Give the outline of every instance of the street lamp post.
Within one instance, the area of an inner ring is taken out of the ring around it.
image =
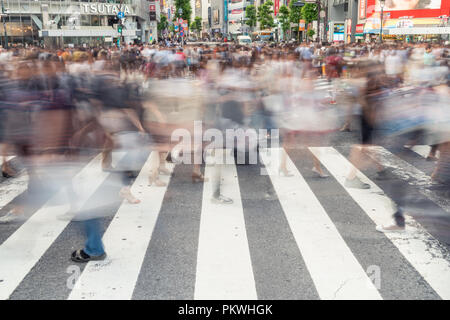
[[[6,27],[6,18],[7,14],[5,12],[4,4],[4,0],[1,0],[2,13],[3,25],[4,31],[5,41],[4,45],[5,49],[8,49],[8,39]]]
[[[385,0],[379,0],[381,9],[380,18],[380,43],[382,43],[383,39],[382,40],[383,32],[383,11],[385,3]]]

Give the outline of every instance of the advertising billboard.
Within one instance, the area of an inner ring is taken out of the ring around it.
[[[408,16],[412,18],[423,18],[436,17],[444,15],[449,15],[450,11],[450,0],[386,0],[383,10],[387,15],[391,19]],[[367,5],[366,12],[368,17],[375,15],[379,16],[381,9],[379,0],[367,0]]]
[[[335,23],[333,27],[333,35],[332,37],[333,41],[344,41],[345,27],[343,23]]]
[[[446,0],[386,0],[384,10],[387,11],[413,10],[426,9],[441,9],[441,2]],[[375,10],[380,11],[380,7],[379,0],[376,0]]]

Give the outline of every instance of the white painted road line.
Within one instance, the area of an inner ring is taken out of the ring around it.
[[[235,165],[222,165],[222,194],[233,199],[233,204],[216,204],[211,202],[212,194],[211,178],[217,168],[213,166],[205,166],[205,176],[209,180],[204,183],[197,264],[195,291],[195,299],[218,300],[240,300],[245,299],[252,300],[257,299],[257,295],[248,242],[237,174]]]
[[[402,233],[385,233],[386,237],[397,247],[400,252],[422,276],[435,291],[444,299],[450,299],[450,263],[446,258],[449,253],[419,224],[415,221],[411,217],[407,216],[407,230]],[[321,152],[319,159],[328,170],[370,218],[378,225],[384,224],[391,221],[391,217],[394,211],[390,200],[379,187],[358,170],[357,174],[363,182],[370,184],[371,188],[365,190],[349,188],[345,187],[345,179],[353,165],[335,149],[330,147],[318,148],[309,147],[314,155],[320,150]]]
[[[0,289],[0,299],[8,299],[15,289],[21,282],[27,274],[66,227],[70,221],[65,221],[58,219],[59,215],[67,213],[70,209],[69,203],[55,205],[60,199],[65,197],[65,190],[61,190],[36,212],[15,232],[0,246]],[[79,186],[82,191],[78,196],[78,204],[83,205],[108,176],[109,174],[101,170],[101,155],[98,155],[80,172],[72,179],[73,185]],[[121,153],[122,158],[126,153]]]
[[[0,187],[0,210],[11,201],[27,189],[28,182],[29,176],[25,173],[24,173],[14,178],[3,181]],[[8,156],[4,159],[8,162],[15,158],[17,156]]]
[[[268,168],[269,175],[300,251],[321,299],[381,299],[380,295],[362,267],[356,259],[322,206],[287,154],[287,168],[294,176],[286,177],[272,173],[277,172],[277,168]],[[270,166],[277,165],[278,154],[272,150],[269,154],[263,150],[260,154],[262,161]],[[280,152],[285,152],[282,148]]]
[[[128,300],[132,298],[133,293],[157,219],[159,215],[167,187],[148,186],[148,182],[151,165],[151,157],[149,156],[130,190],[136,197],[142,201],[138,204],[130,204],[124,201],[109,226],[103,237],[103,241],[108,255],[107,260],[101,261],[89,262],[77,282],[68,299],[107,300]],[[161,176],[160,179],[169,185],[170,176]],[[168,169],[173,170],[173,164],[168,164]]]
[[[411,148],[412,152],[413,151],[419,155],[424,158],[428,158],[427,157],[431,149],[431,147],[427,145],[416,145]]]
[[[374,156],[374,158],[378,161],[385,167],[390,168],[395,175],[400,179],[405,181],[412,186],[416,186],[419,191],[429,199],[446,211],[450,213],[450,201],[446,198],[433,191],[426,188],[432,184],[432,178],[412,165],[393,154],[384,148],[378,146],[368,147],[368,148]]]
[[[27,173],[21,173],[18,177],[10,179],[3,181],[0,185],[0,209],[1,209],[19,195],[23,193],[27,189],[29,177]]]

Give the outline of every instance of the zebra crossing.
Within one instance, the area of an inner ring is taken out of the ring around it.
[[[30,217],[16,227],[0,245],[0,299],[221,299],[450,299],[450,258],[446,236],[450,229],[445,223],[450,210],[447,198],[425,188],[430,182],[429,173],[421,171],[397,155],[382,147],[374,147],[370,150],[382,164],[392,169],[392,177],[418,192],[437,212],[442,217],[444,232],[436,232],[426,223],[422,224],[423,216],[407,216],[406,232],[381,234],[375,231],[375,226],[389,222],[394,211],[391,200],[382,183],[373,180],[370,170],[357,171],[358,178],[372,187],[367,190],[353,189],[345,187],[345,177],[353,166],[339,147],[310,147],[303,150],[260,150],[260,164],[252,166],[224,165],[222,169],[222,193],[234,200],[231,206],[210,202],[215,171],[212,166],[204,166],[206,182],[192,185],[188,176],[193,166],[169,164],[174,175],[162,177],[166,187],[148,186],[149,155],[132,187],[132,191],[142,202],[136,206],[119,200],[109,209],[111,214],[101,218],[104,229],[103,239],[108,256],[105,260],[77,266],[76,283],[72,288],[67,286],[73,264],[68,258],[71,251],[84,244],[79,222],[57,219],[61,215],[71,210],[69,203],[61,203],[64,191],[60,190]],[[117,186],[108,187],[110,173],[101,171],[99,154],[71,179],[74,185],[82,185],[78,205],[85,207],[99,199],[117,197]],[[318,179],[310,173],[312,155],[316,156],[330,175],[330,179]],[[294,174],[289,177],[278,174],[279,160],[283,153],[287,159],[287,169]],[[11,194],[0,198],[0,208],[13,201]],[[23,185],[26,178],[20,176],[7,183]],[[115,161],[126,159],[126,153],[115,153]],[[267,190],[275,195],[274,201],[263,198]],[[23,189],[14,189],[14,197],[20,196]],[[0,234],[8,227],[0,224]],[[427,161],[418,154],[418,161]]]

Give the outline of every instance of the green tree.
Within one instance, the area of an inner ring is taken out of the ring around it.
[[[318,14],[317,5],[313,3],[306,3],[301,9],[301,13],[302,19],[304,19],[306,24],[308,24],[312,22],[313,21],[318,20]]]
[[[192,11],[191,5],[190,4],[190,0],[175,0],[175,5],[176,9],[175,16],[178,18],[182,17],[181,18],[188,21],[188,26],[189,26],[191,22],[190,19]],[[182,9],[182,13],[180,16],[179,11],[180,7]]]
[[[289,14],[290,16],[290,11],[288,7],[286,5],[282,5],[279,10],[279,16],[278,18],[280,22],[282,31],[283,33],[283,38],[286,39],[286,33],[288,29],[289,31],[290,25],[290,19]]]
[[[168,29],[169,25],[167,17],[161,14],[160,21],[157,26],[158,31],[162,36],[163,31],[167,29]]]
[[[254,5],[250,5],[245,8],[246,15],[246,19],[245,24],[249,26],[252,31],[255,26],[256,26],[257,22],[257,11],[255,6]]]
[[[309,29],[307,32],[307,36],[309,37],[313,37],[315,35],[315,31],[313,29]]]
[[[192,30],[197,32],[197,35],[199,35],[199,34],[202,29],[202,18],[200,17],[195,17],[194,21],[191,24],[191,28]]]
[[[293,5],[295,1],[293,0],[291,0],[289,4],[289,19],[291,23],[296,23],[297,25],[302,17],[301,12],[302,7],[297,7]]]
[[[312,3],[308,3],[303,6],[301,11],[302,19],[306,20],[305,21],[306,26],[307,25],[313,21],[316,20],[318,20],[318,14],[317,5]],[[308,29],[307,35],[308,37],[312,37],[314,34],[314,32],[311,36],[309,31]]]
[[[269,28],[275,27],[275,25],[273,15],[273,2],[269,0],[260,6],[259,6],[257,14],[257,18],[260,24],[260,29],[263,30]]]
[[[289,4],[290,13],[289,14],[289,19],[291,23],[299,24],[300,19],[302,19],[301,11],[302,7],[300,7],[294,6],[295,0],[291,0]],[[296,30],[298,35],[298,39],[300,39],[300,34],[298,26],[297,25]]]

